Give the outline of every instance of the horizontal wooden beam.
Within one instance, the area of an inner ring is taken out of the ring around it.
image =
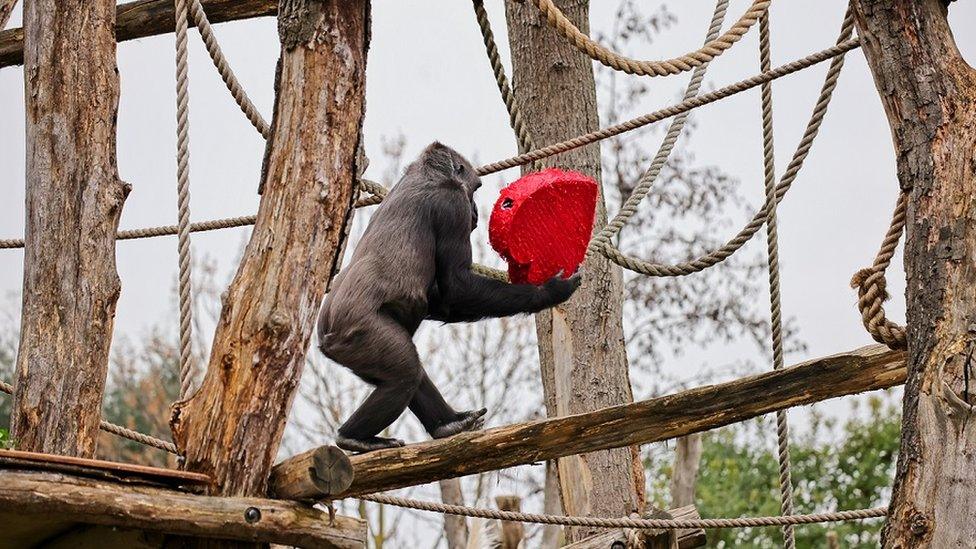
[[[213,497],[190,494],[169,489],[125,484],[56,473],[0,469],[0,516],[16,516],[18,521],[47,522],[63,526],[67,522],[115,527],[184,536],[280,544],[307,548],[358,549],[365,547],[367,533],[365,522],[338,515],[332,524],[328,513],[300,503],[258,498]]]
[[[725,383],[701,387],[666,396],[586,413],[518,424],[462,434],[452,437],[352,456],[354,479],[349,489],[338,494],[305,493],[303,497],[338,497],[382,491],[606,449],[656,442],[717,428],[779,410],[810,404],[832,398],[892,387],[905,383],[905,352],[889,350],[886,346],[874,345],[848,352],[808,361],[794,366]],[[276,467],[287,466],[288,460]]]
[[[349,488],[353,479],[353,471],[350,459],[342,450],[334,446],[323,446],[302,453],[274,468],[270,479],[271,493],[276,498],[297,500],[308,499],[308,494],[320,494],[339,493]]]
[[[123,4],[117,6],[116,29],[116,38],[119,42],[173,32],[175,24],[174,4],[172,0],[140,0]],[[202,4],[210,22],[219,23],[264,16],[276,15],[278,0],[202,0]],[[15,28],[0,32],[0,67],[23,65],[23,28]],[[196,26],[191,18],[190,27]]]

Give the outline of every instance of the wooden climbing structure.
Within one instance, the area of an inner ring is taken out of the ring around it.
[[[363,178],[361,135],[371,8],[369,0],[140,0],[119,5],[112,1],[25,0],[25,28],[1,30],[16,0],[0,0],[0,68],[24,64],[27,111],[27,220],[25,238],[0,239],[0,249],[24,248],[25,273],[21,344],[15,384],[0,381],[0,390],[13,395],[16,450],[0,450],[0,547],[143,547],[266,544],[353,549],[369,542],[365,521],[335,514],[330,502],[351,497],[414,509],[503,521],[576,527],[569,548],[702,546],[707,528],[781,526],[785,548],[793,547],[795,524],[887,517],[886,546],[976,546],[976,496],[964,479],[976,480],[976,441],[962,428],[975,409],[968,386],[975,300],[976,215],[973,204],[976,110],[976,74],[955,52],[943,0],[853,0],[833,46],[774,68],[770,63],[770,0],[753,0],[723,33],[729,0],[719,0],[700,49],[663,61],[632,60],[604,47],[585,34],[585,13],[557,0],[536,0],[509,12],[511,30],[539,48],[550,43],[573,52],[584,77],[592,59],[626,74],[653,77],[692,73],[683,100],[671,106],[603,129],[584,124],[568,138],[543,126],[505,75],[482,0],[472,1],[492,69],[517,139],[519,155],[478,167],[479,175],[564,161],[586,164],[586,146],[665,119],[672,120],[660,148],[622,207],[591,239],[586,257],[600,273],[617,266],[648,276],[684,276],[714,267],[765,228],[770,292],[772,371],[639,402],[597,400],[566,404],[567,395],[547,386],[547,401],[562,404],[566,414],[352,457],[324,445],[273,464],[310,339],[315,311],[300,304],[319,303],[340,263],[354,210],[381,202],[388,190]],[[821,127],[847,52],[863,46],[895,134],[901,189],[891,226],[874,263],[854,278],[864,325],[879,344],[786,367],[783,362],[776,209],[796,179]],[[626,448],[700,432],[776,412],[782,513],[773,517],[701,518],[694,506],[658,512],[635,500],[631,517],[564,500],[567,515],[545,515],[410,500],[379,492],[548,460],[559,460],[564,473],[589,467],[572,456],[605,450],[607,471],[630,459]],[[764,151],[764,203],[749,222],[724,245],[690,261],[670,265],[629,256],[613,243],[658,178],[692,110],[754,88],[760,88]],[[104,422],[100,414],[119,283],[114,260],[116,240],[165,236],[179,236],[181,392],[172,414],[173,441]],[[799,405],[906,384],[905,430],[892,507],[801,515],[794,512],[786,410]],[[119,91],[115,55],[119,41],[176,32],[178,220],[175,226],[117,230],[128,189],[115,166],[115,128]],[[190,218],[187,42],[189,25],[195,25],[234,101],[268,143],[260,180],[261,205],[257,214],[193,223]],[[227,295],[203,381],[194,387],[191,352],[190,233],[253,224],[252,238]],[[210,24],[277,14],[281,41],[274,117],[267,121],[251,102],[221,51]],[[772,82],[820,63],[829,63],[820,94],[787,168],[778,178],[773,157]],[[181,470],[157,469],[91,459],[99,428],[179,456]],[[708,66],[758,27],[760,74],[700,95]],[[907,231],[909,327],[896,326],[884,317],[885,273],[902,232]],[[553,340],[576,336],[565,312],[548,317]],[[548,27],[518,28],[520,15],[547,22]],[[482,275],[504,278],[505,273],[475,265]],[[942,490],[953,497],[933,500],[926,495]],[[78,275],[68,280],[56,275],[66,267]]]

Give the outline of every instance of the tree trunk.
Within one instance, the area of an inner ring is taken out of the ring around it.
[[[121,289],[115,263],[115,238],[122,207],[129,188],[119,179],[116,162],[116,120],[119,90],[114,33],[115,3],[110,0],[33,0],[25,3],[26,219],[23,302],[12,430],[18,449],[87,457],[94,456],[116,304]]]
[[[175,442],[185,452],[187,469],[208,474],[214,479],[210,494],[241,496],[264,494],[292,400],[300,377],[316,315],[330,276],[340,262],[339,253],[355,197],[354,188],[362,163],[358,155],[364,111],[366,54],[369,41],[369,2],[365,0],[294,0],[282,2],[278,21],[282,48],[276,78],[276,100],[272,136],[267,145],[262,178],[264,189],[254,230],[237,273],[225,296],[207,373],[200,389],[192,397],[175,405],[172,421]]]
[[[632,402],[622,327],[622,276],[619,268],[597,254],[586,262],[583,285],[568,303],[536,316],[541,370],[548,414],[552,418]],[[523,0],[506,0],[506,12],[512,56],[514,92],[527,128],[538,145],[556,142],[599,128],[594,75],[591,61],[549,28],[537,9]],[[563,508],[567,514],[582,516],[624,516],[643,510],[644,474],[636,446],[559,459],[558,468]],[[600,145],[593,144],[544,161],[543,165],[576,170],[601,181]],[[559,0],[555,2],[582,31],[588,32],[588,0]],[[601,190],[594,231],[606,224],[606,212]],[[576,527],[568,532],[568,541],[580,540],[596,531]]]
[[[694,433],[676,440],[674,463],[672,474],[670,491],[671,497],[671,507],[676,508],[695,504],[695,492],[703,446],[701,433]]]
[[[448,549],[465,549],[468,538],[468,525],[465,517],[461,516],[444,514],[444,531]],[[439,481],[442,502],[446,504],[463,506],[465,503],[460,479],[454,478]]]
[[[964,368],[976,340],[976,188],[976,73],[960,56],[948,25],[944,0],[858,0],[854,2],[859,35],[892,129],[901,189],[908,193],[905,269],[907,274],[908,372],[905,393],[901,444],[889,519],[882,536],[885,547],[976,547],[976,435],[972,391],[964,393]]]

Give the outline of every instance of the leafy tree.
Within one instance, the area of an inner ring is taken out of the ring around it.
[[[853,402],[851,417],[841,424],[823,417],[815,411],[808,431],[791,442],[791,451],[797,513],[812,513],[875,507],[887,504],[894,473],[901,421],[899,404],[888,394]],[[775,432],[771,419],[765,419],[759,422],[729,426],[706,434],[695,500],[702,515],[708,517],[774,516],[779,513],[778,467],[775,451]],[[875,547],[879,545],[880,520],[800,526],[796,528],[797,548],[826,547],[828,531],[834,531],[843,547]],[[781,543],[779,527],[708,530],[708,542],[710,547],[779,547]],[[665,494],[672,464],[656,459],[659,464],[653,480],[658,495]]]

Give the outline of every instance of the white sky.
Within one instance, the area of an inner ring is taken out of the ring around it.
[[[779,214],[784,312],[796,318],[811,357],[852,349],[871,342],[859,322],[848,280],[857,269],[870,264],[888,222],[897,187],[889,129],[861,51],[852,51],[816,145]],[[369,52],[366,131],[366,153],[375,161],[366,176],[378,178],[382,172],[381,138],[404,134],[409,159],[434,138],[452,145],[481,164],[513,155],[515,146],[468,1],[374,0],[372,45]],[[175,224],[175,112],[173,35],[124,42],[117,50],[122,89],[118,125],[118,154],[121,176],[133,186],[122,215],[121,228]],[[257,209],[256,189],[264,145],[224,88],[196,33],[191,28],[190,77],[192,219],[201,220],[250,214]],[[701,165],[715,165],[740,180],[743,192],[755,206],[760,204],[762,184],[758,89],[695,111],[698,128],[689,147]],[[172,316],[176,261],[176,237],[119,242],[117,257],[123,288],[116,323],[117,332],[136,338],[164,315]],[[23,73],[20,67],[0,69],[0,238],[23,235],[24,158]],[[278,53],[276,27],[272,17],[216,26],[220,43],[244,86],[266,119],[271,117],[273,73]],[[835,39],[846,3],[841,0],[779,0],[772,7],[773,64],[778,65],[829,46]],[[782,172],[807,121],[827,63],[776,82],[774,88],[777,165]],[[698,47],[714,6],[712,1],[667,3],[679,21],[652,45],[634,53],[647,60],[671,57]],[[756,31],[711,65],[707,83],[715,88],[757,73]],[[194,234],[194,253],[215,256],[227,278],[249,229]],[[976,3],[953,3],[951,17],[961,51],[971,59],[976,58],[976,32],[966,24],[976,20]],[[17,249],[0,251],[0,292],[17,291],[21,285],[23,253]],[[646,112],[673,103],[688,79],[684,75],[649,81],[653,89]],[[894,298],[888,308],[894,319],[903,319],[903,276],[898,255],[889,279]],[[487,2],[503,58],[509,58],[501,0]],[[609,28],[617,2],[592,0],[593,30]],[[689,352],[673,368],[728,358],[728,350]],[[747,8],[749,0],[733,0],[725,28]],[[734,347],[746,358],[756,350],[750,344]],[[479,197],[484,208],[495,200],[488,194]],[[19,8],[8,26],[20,26]],[[659,147],[656,137],[645,144],[650,151]],[[509,181],[518,176],[511,170],[503,175]],[[808,357],[789,356],[788,364]]]

